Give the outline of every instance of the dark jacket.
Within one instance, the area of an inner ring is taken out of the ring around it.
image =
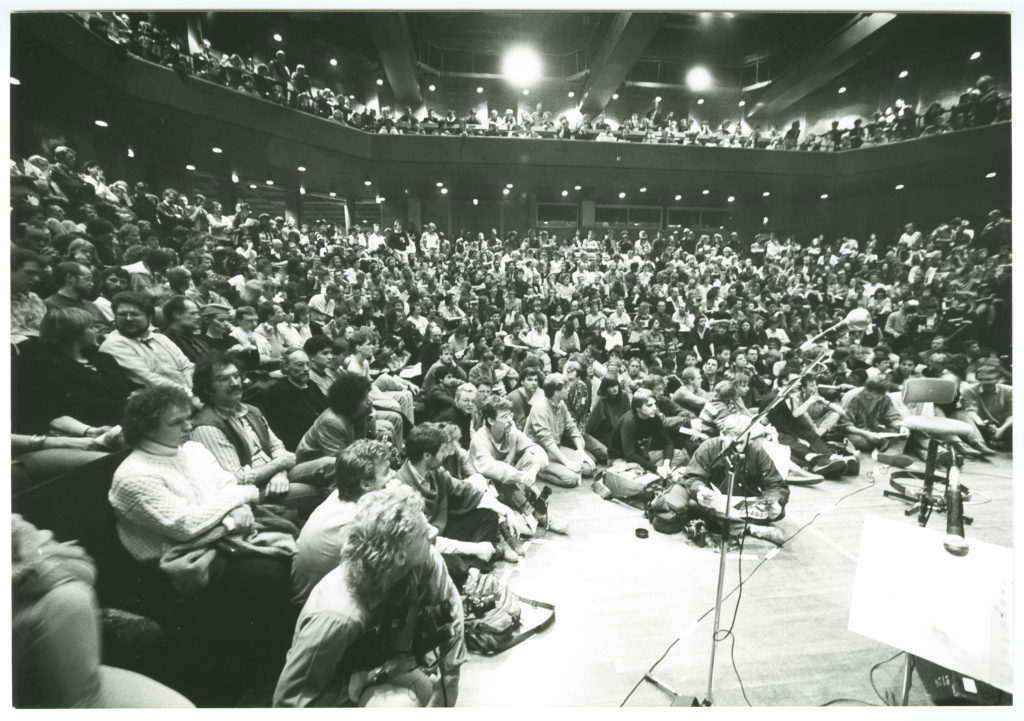
[[[327,407],[327,398],[314,383],[310,382],[304,390],[299,388],[283,377],[261,394],[254,400],[268,422],[288,450],[294,451],[305,433]]]
[[[613,459],[619,458],[629,462],[637,463],[649,471],[655,471],[658,465],[650,459],[650,451],[661,450],[666,458],[670,460],[675,449],[672,441],[665,429],[661,418],[657,415],[649,419],[641,419],[633,409],[623,414],[613,429],[608,447],[609,457]]]
[[[418,481],[408,461],[397,471],[397,479],[419,492],[424,500],[424,512],[429,522],[435,527],[440,535],[444,536],[449,516],[467,512],[475,508],[483,495],[473,484],[452,477],[448,472],[440,468],[428,472],[422,483]]]

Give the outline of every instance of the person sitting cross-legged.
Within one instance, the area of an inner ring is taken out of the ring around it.
[[[534,515],[539,524],[556,533],[564,534],[568,533],[568,524],[534,505],[543,492],[537,483],[537,475],[549,462],[546,452],[514,425],[512,405],[506,398],[490,397],[482,407],[483,426],[473,433],[469,451],[469,465],[471,470],[482,475],[494,484],[502,501],[521,513]]]
[[[503,518],[507,519],[512,516],[511,509],[500,502],[492,491],[486,492],[471,482],[454,478],[441,466],[447,455],[448,435],[435,424],[423,424],[414,427],[407,437],[405,447],[407,459],[397,473],[398,480],[416,490],[425,498],[427,518],[438,531],[438,549],[444,557],[452,578],[461,587],[471,566],[486,572],[491,570],[491,562],[502,558],[510,562],[518,561],[518,555],[501,540],[499,525]]]
[[[659,474],[664,477],[668,475],[670,468],[683,465],[687,459],[685,451],[676,451],[671,436],[667,431],[659,414],[655,397],[649,389],[641,388],[636,391],[630,402],[630,409],[620,417],[612,431],[609,448],[609,458],[639,465],[646,471]]]
[[[539,479],[562,487],[574,487],[580,485],[583,476],[592,476],[596,467],[594,460],[585,450],[584,438],[568,410],[565,401],[568,391],[565,375],[553,373],[545,377],[543,384],[544,396],[533,403],[524,431],[529,437],[543,448],[548,455],[549,464],[537,474]],[[567,440],[575,446],[572,450],[562,443]]]

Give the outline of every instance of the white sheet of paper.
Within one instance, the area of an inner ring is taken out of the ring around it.
[[[1011,549],[970,539],[968,526],[969,555],[955,558],[943,548],[944,531],[916,526],[912,520],[897,522],[870,515],[865,518],[849,620],[848,629],[1012,693],[1013,689],[1013,561]],[[933,516],[933,522],[943,523],[943,516]]]

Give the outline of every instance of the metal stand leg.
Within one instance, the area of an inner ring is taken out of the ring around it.
[[[913,672],[916,658],[907,652],[900,698],[900,705],[905,707],[909,705],[909,699],[913,676]]]

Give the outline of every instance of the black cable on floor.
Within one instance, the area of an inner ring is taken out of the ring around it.
[[[739,581],[736,590],[738,595],[729,629],[724,632],[720,631],[719,641],[732,636],[734,649],[735,637],[733,629],[738,613],[739,603],[742,597],[743,585],[768,560],[768,556],[761,558],[744,580],[742,576],[742,551],[745,540],[748,522],[745,518],[744,527],[739,546],[740,555],[739,560]],[[868,483],[842,496],[834,502],[832,506],[814,514],[812,518],[783,541],[781,545],[785,545],[811,525],[826,511],[836,507],[843,501],[876,485],[876,479],[869,471],[868,476]],[[648,669],[647,674],[652,673],[656,667],[660,664],[680,639],[676,637],[654,664]],[[731,652],[732,666],[747,705],[751,706],[744,689],[743,683]],[[620,704],[622,708],[645,680],[646,674],[631,689]],[[872,673],[877,666],[893,660],[895,656],[873,667]],[[711,611],[710,610],[698,618],[698,622]],[[875,688],[876,693],[883,702],[885,701]]]
[[[835,704],[844,703],[851,703],[865,706],[878,707],[878,704],[874,704],[857,699],[849,698],[835,698],[819,705],[821,707],[830,706]]]
[[[875,683],[874,676],[875,671],[883,665],[894,660],[906,652],[900,651],[891,657],[872,666],[869,672],[869,680],[874,691],[884,705],[889,706],[889,702],[879,691]]]

